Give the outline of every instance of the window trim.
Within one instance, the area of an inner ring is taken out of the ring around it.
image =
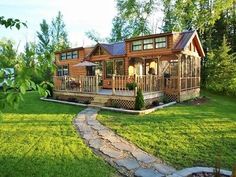
[[[61,53],[60,56],[60,60],[68,60],[75,59],[79,58],[79,51],[75,50],[76,51],[70,51]],[[73,54],[76,52],[78,54]],[[68,54],[71,53],[70,55]],[[74,57],[75,56],[77,57]]]
[[[118,58],[120,59],[114,59],[114,65],[113,63],[114,67],[113,71],[117,76],[116,65],[117,67],[116,63],[118,62],[121,62],[122,60],[122,66],[123,70],[122,68],[122,74],[120,75],[124,75],[125,73],[125,60],[122,58]]]
[[[148,38],[150,39],[144,39],[143,42],[143,50],[150,50],[154,49],[154,39],[152,38]],[[145,49],[145,46],[151,45],[149,44],[152,44],[152,48],[149,48]],[[146,43],[145,44],[145,40],[152,40],[152,42]]]
[[[155,49],[158,49],[167,48],[167,36],[161,36],[163,37],[158,37],[154,38],[155,44]],[[165,38],[165,43],[165,47],[157,47],[157,44],[163,44],[164,42],[164,41],[160,41],[158,42],[155,40],[159,38]]]
[[[105,78],[111,79],[113,74],[114,74],[114,61],[112,60],[107,60],[109,61],[105,61]],[[113,63],[111,64],[112,66],[111,70],[112,68],[111,75],[112,76],[108,76],[107,71],[108,71],[107,68],[107,63],[109,62]]]
[[[132,51],[142,51],[143,47],[143,40],[136,40],[138,41],[132,41]],[[138,50],[133,50],[135,49],[133,48],[138,46],[142,47]],[[141,43],[137,45],[138,44],[134,45],[134,42],[139,42],[140,41]]]
[[[69,76],[69,65],[60,65],[59,67],[58,65],[57,72],[57,76],[61,77],[64,76]],[[64,69],[67,69],[67,74],[65,75]],[[60,71],[62,75],[59,75],[59,70],[62,70]]]

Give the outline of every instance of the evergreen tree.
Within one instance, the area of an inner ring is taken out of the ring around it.
[[[53,51],[57,51],[65,49],[70,47],[69,46],[68,35],[65,28],[65,24],[63,20],[63,16],[61,12],[59,10],[58,14],[55,19],[52,20],[51,27],[51,31],[52,43]]]
[[[141,89],[138,89],[136,98],[135,99],[135,110],[142,110],[140,109],[144,108],[145,105],[144,98],[143,94]]]
[[[37,48],[38,46],[38,50],[37,53],[40,54],[40,55],[45,53],[45,51],[48,51],[53,52],[52,49],[52,42],[51,44],[52,40],[50,34],[50,27],[44,18],[42,22],[40,25],[40,31],[37,31],[38,43]]]
[[[236,81],[235,83],[236,77],[236,64],[234,63],[235,57],[235,55],[230,53],[231,50],[227,43],[227,41],[224,36],[223,40],[222,45],[217,49],[213,51],[209,52],[208,56],[207,69],[208,73],[207,74],[207,81],[206,85],[208,89],[218,92],[230,95],[231,94],[235,94],[236,92]]]

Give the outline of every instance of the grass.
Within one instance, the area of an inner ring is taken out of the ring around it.
[[[39,96],[35,93],[31,92],[31,93],[26,94],[24,102],[20,106],[18,110],[6,109],[0,121],[0,176],[3,177],[53,177],[63,177],[67,176],[74,177],[95,177],[93,176],[100,177],[113,176],[115,173],[113,169],[101,159],[93,154],[91,150],[84,144],[82,140],[76,132],[72,124],[72,119],[78,112],[83,110],[79,107],[59,104],[40,101]]]
[[[116,132],[146,151],[164,160],[178,169],[191,166],[215,166],[216,158],[221,157],[222,167],[226,169],[232,169],[233,164],[236,163],[236,99],[223,96],[214,95],[206,92],[205,95],[210,98],[209,102],[201,105],[195,105],[178,104],[174,106],[157,111],[148,115],[140,116],[128,115],[126,114],[102,111],[98,118],[102,123],[111,128]]]

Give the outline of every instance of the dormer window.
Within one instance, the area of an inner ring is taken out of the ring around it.
[[[158,48],[166,48],[167,46],[166,37],[157,37],[159,38],[155,38],[155,47]]]
[[[143,48],[144,50],[149,49],[153,49],[153,39],[145,39],[143,42]]]
[[[139,41],[134,41],[132,44],[132,49],[133,51],[137,51],[142,50],[142,41],[141,40]]]
[[[61,60],[74,59],[78,58],[79,54],[78,51],[72,51],[74,52],[69,52],[61,53]]]

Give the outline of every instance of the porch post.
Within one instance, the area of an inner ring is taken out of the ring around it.
[[[182,55],[183,54],[179,54],[178,56],[177,54],[178,60],[178,91],[181,92],[181,67],[182,61],[181,63]]]
[[[113,74],[112,77],[112,95],[115,95],[115,74]]]
[[[99,91],[99,86],[98,88],[99,82],[98,84],[99,81],[98,74],[96,74],[96,82],[95,80],[96,84],[96,93],[100,92]]]

